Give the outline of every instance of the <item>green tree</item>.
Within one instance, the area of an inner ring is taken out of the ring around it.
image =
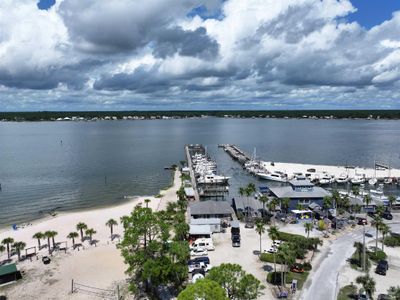
[[[288,213],[290,204],[290,200],[291,202],[290,198],[286,197],[282,199],[281,200],[281,206],[285,211],[285,213]]]
[[[379,230],[381,231],[382,235],[382,245],[381,247],[383,252],[384,250],[384,244],[385,238],[390,232],[390,227],[386,224],[383,222],[382,223],[380,226]]]
[[[178,300],[228,300],[228,299],[224,290],[217,282],[205,278],[205,279],[198,280],[193,284],[189,284],[178,296]]]
[[[273,245],[275,241],[278,240],[279,236],[279,230],[277,226],[270,226],[270,228],[268,230],[268,234],[269,238],[273,241]],[[274,251],[273,255],[274,263],[274,271],[276,275],[276,254]]]
[[[26,245],[26,243],[19,241],[21,242],[15,242],[13,245],[13,247],[17,253],[18,259],[19,262],[21,259],[21,251],[25,249]]]
[[[138,286],[143,286],[145,291],[149,294],[153,293],[155,286],[172,284],[179,290],[188,275],[187,261],[190,257],[189,252],[189,246],[187,241],[177,241],[171,240],[171,227],[177,221],[173,219],[172,223],[166,219],[168,215],[164,212],[153,212],[151,208],[136,206],[129,216],[125,216],[120,219],[124,229],[124,235],[119,247],[123,257],[128,266],[127,273],[134,279],[130,285],[130,290],[136,293]]]
[[[10,259],[10,244],[14,243],[14,239],[10,237],[6,237],[8,238],[4,238],[1,243],[6,246],[8,259]]]
[[[39,232],[35,233],[32,237],[33,239],[37,239],[38,243],[38,248],[40,251],[41,247],[41,239],[43,239],[45,237],[43,233],[42,232]]]
[[[390,195],[389,197],[388,195],[388,200],[390,208],[391,210],[392,208],[394,203],[396,203],[396,197],[394,195]]]
[[[323,199],[323,209],[325,210],[326,214],[327,215],[328,215],[328,211],[332,206],[332,197],[330,196],[325,196]]]
[[[384,223],[381,217],[380,217],[378,213],[374,218],[372,223],[375,228],[376,232],[375,239],[375,255],[378,249],[378,242],[379,232],[380,228]]]
[[[400,300],[400,286],[394,287],[396,286],[391,286],[388,290],[388,294],[395,300]]]
[[[265,205],[268,201],[268,197],[264,195],[263,194],[260,198],[259,196],[259,200],[263,205],[263,216],[264,216],[266,211],[265,209]]]
[[[5,246],[1,244],[0,245],[0,254],[4,252],[5,250]]]
[[[245,272],[239,264],[224,263],[219,266],[212,268],[206,278],[214,281],[218,283],[225,290],[227,294],[229,299],[246,300],[257,299],[261,295],[261,291],[265,288],[258,279],[257,279],[252,275]]]
[[[115,220],[111,218],[112,219],[110,219],[106,222],[106,226],[110,227],[110,231],[111,235],[110,236],[112,241],[113,239],[113,227],[118,225],[118,222]]]
[[[365,206],[369,206],[372,200],[371,196],[367,194],[368,195],[365,195],[363,199]],[[367,216],[367,210],[365,210],[366,218]]]
[[[68,239],[72,239],[73,249],[75,249],[75,238],[79,237],[79,234],[76,232],[70,232],[67,236]]]
[[[360,283],[365,291],[366,291],[370,298],[372,298],[372,296],[376,290],[376,283],[374,279],[368,275],[364,275],[366,276],[360,276],[356,278],[356,281],[359,285]]]
[[[93,228],[90,228],[86,230],[85,233],[88,237],[89,236],[90,245],[91,244],[93,244],[93,235],[97,233]]]
[[[47,245],[49,253],[50,255],[51,253],[51,245],[50,240],[52,236],[52,232],[50,231],[46,231],[45,233],[44,231],[44,236],[47,240]]]
[[[276,208],[279,204],[277,199],[275,198],[273,198],[273,200],[272,198],[268,204],[268,208],[272,214],[273,216],[273,225],[275,225],[275,212]]]
[[[263,254],[262,253],[262,234],[266,233],[265,232],[265,226],[262,220],[258,220],[255,225],[256,225],[255,228],[256,231],[259,235],[260,250],[259,255]]]
[[[88,227],[85,223],[81,222],[80,222],[76,225],[76,229],[79,231],[80,231],[81,240],[83,243],[84,238],[83,233],[83,231],[87,229]]]
[[[356,249],[358,256],[358,266],[361,267],[362,265],[362,255],[364,247],[363,243],[359,242],[355,242],[354,245],[354,246]]]
[[[358,196],[360,194],[360,190],[358,186],[353,186],[352,188],[352,192],[354,196]]]
[[[309,238],[310,233],[313,229],[313,223],[309,222],[305,222],[307,223],[304,223],[304,226],[306,234],[307,234],[307,238]]]
[[[294,263],[295,261],[295,255],[289,244],[282,244],[278,249],[278,250],[277,254],[281,262],[284,262],[281,265],[281,280],[282,286],[285,286],[286,282],[285,274],[287,271],[288,266]]]

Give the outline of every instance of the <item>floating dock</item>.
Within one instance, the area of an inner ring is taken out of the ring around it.
[[[193,145],[186,145],[185,148],[185,153],[188,164],[189,169],[190,171],[190,175],[192,187],[194,191],[195,195],[195,201],[199,201],[200,199],[197,187],[197,184],[193,168],[192,157],[189,148],[189,147]]]

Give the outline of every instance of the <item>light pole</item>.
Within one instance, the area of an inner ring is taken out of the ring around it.
[[[365,239],[365,224],[363,221],[363,271],[366,272],[366,254]]]

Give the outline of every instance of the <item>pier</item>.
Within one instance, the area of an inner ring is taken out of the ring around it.
[[[250,156],[246,153],[240,149],[236,146],[231,144],[222,144],[218,146],[221,148],[230,155],[233,159],[238,161],[241,165],[243,165],[247,162],[250,161]]]
[[[228,183],[212,182],[201,182],[198,178],[199,174],[196,174],[195,169],[195,165],[193,161],[193,155],[200,154],[207,157],[205,148],[201,145],[198,144],[194,145],[185,145],[185,152],[188,164],[190,171],[191,183],[193,188],[195,192],[195,202],[205,198],[212,199],[224,199],[225,196],[229,191]]]
[[[297,174],[303,174],[304,176],[318,174],[329,174],[333,178],[337,178],[344,175],[350,180],[357,177],[363,177],[367,181],[375,177],[378,181],[387,183],[386,179],[393,179],[393,183],[400,183],[400,170],[392,168],[387,164],[379,163],[375,162],[371,168],[351,166],[340,166],[318,165],[311,164],[289,163],[257,160],[257,162],[262,169],[268,172],[281,172],[288,175],[289,179],[294,177]],[[245,163],[251,161],[252,159],[248,154],[234,145],[230,144],[221,144],[217,146],[224,149],[223,150],[235,160],[237,160],[243,167]]]

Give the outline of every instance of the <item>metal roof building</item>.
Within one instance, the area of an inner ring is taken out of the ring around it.
[[[195,219],[202,218],[231,218],[232,214],[234,213],[232,208],[228,202],[224,201],[219,201],[209,200],[207,201],[203,201],[190,203],[189,206],[190,216]]]

